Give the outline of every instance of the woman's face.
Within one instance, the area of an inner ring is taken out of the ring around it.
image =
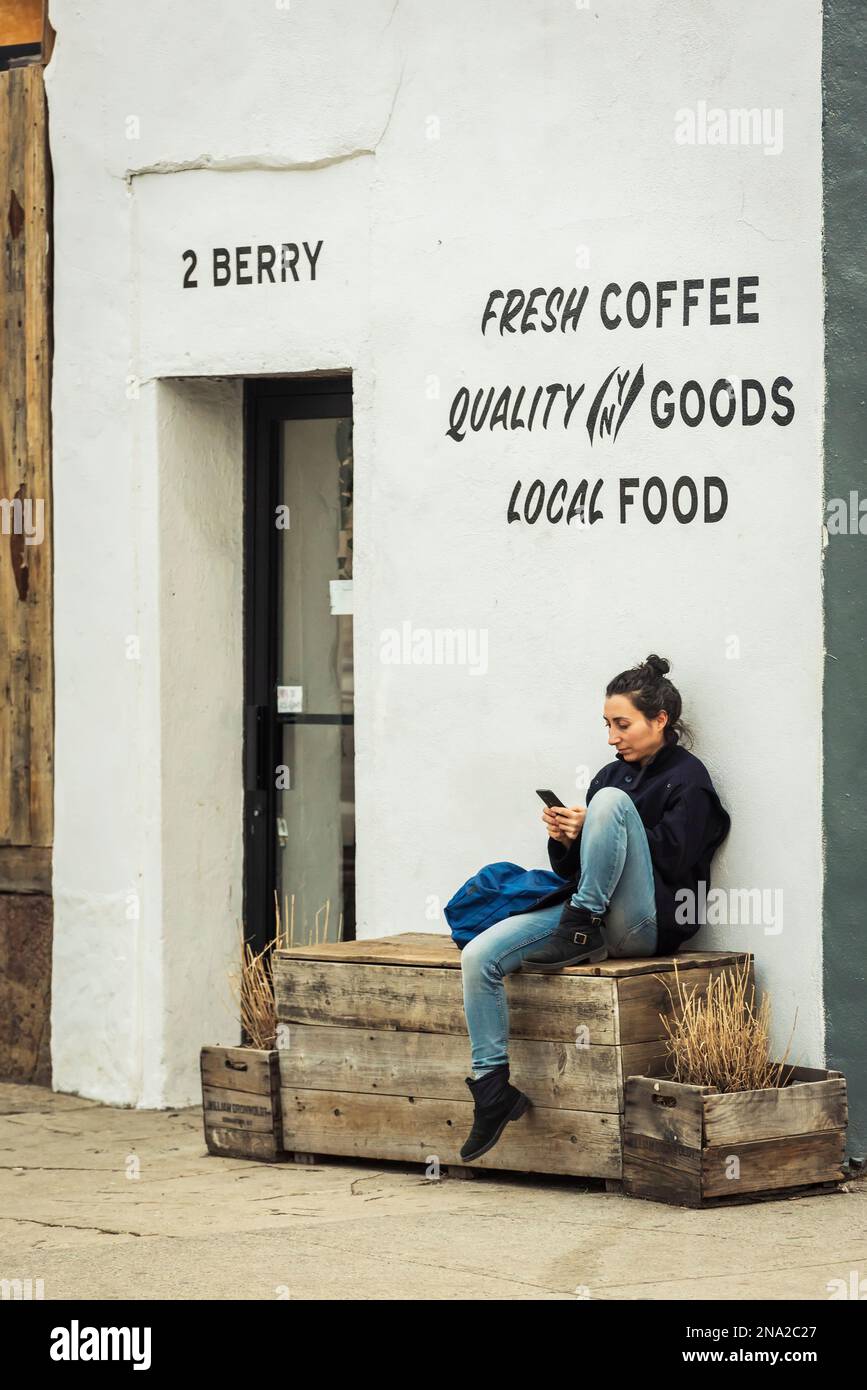
[[[606,700],[604,707],[604,720],[609,732],[608,743],[617,751],[622,753],[624,760],[639,762],[657,751],[664,744],[664,728],[668,721],[667,713],[661,710],[654,720],[648,720],[626,695],[613,695]]]

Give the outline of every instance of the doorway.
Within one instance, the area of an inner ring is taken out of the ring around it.
[[[352,383],[349,375],[250,380],[245,383],[245,553],[244,914],[246,938],[257,951],[273,940],[277,925],[294,946],[355,939],[355,876]]]

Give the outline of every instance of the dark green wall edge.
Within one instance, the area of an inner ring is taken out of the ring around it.
[[[849,1086],[849,1154],[861,1158],[867,1149],[867,790],[867,535],[831,535],[824,556],[824,823],[826,863],[823,928],[827,1066],[844,1071]],[[825,499],[847,498],[852,490],[867,499],[867,249],[867,6],[863,0],[825,0],[823,11],[823,144],[826,400],[824,455]]]

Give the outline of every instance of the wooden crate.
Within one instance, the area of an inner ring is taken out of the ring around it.
[[[841,1072],[805,1068],[783,1069],[789,1084],[779,1088],[722,1093],[715,1087],[694,1086],[646,1076],[630,1076],[627,1081],[624,1127],[623,1185],[627,1195],[694,1207],[733,1204],[776,1193],[782,1195],[811,1190],[830,1190],[845,1177],[843,1166],[847,1117],[847,1084]]]
[[[465,1078],[470,1074],[470,1049],[463,1007],[460,952],[448,935],[409,933],[372,940],[301,947],[275,952],[274,966],[284,1150],[459,1166],[459,1151],[472,1125],[473,1103]],[[619,1181],[622,1173],[621,1129],[627,1076],[664,1074],[664,1029],[659,1013],[671,1017],[675,959],[686,983],[703,991],[712,975],[750,957],[749,953],[688,951],[676,956],[612,960],[547,974],[525,970],[506,976],[512,1079],[534,1103],[472,1167],[579,1175]]]
[[[207,1046],[202,1048],[200,1058],[202,1085],[204,1133],[208,1151],[215,1155],[273,1161],[283,1159],[278,1054],[276,1050]]]

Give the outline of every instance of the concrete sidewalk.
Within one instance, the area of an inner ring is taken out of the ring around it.
[[[867,1284],[867,1179],[850,1180],[842,1193],[696,1212],[609,1194],[593,1183],[483,1172],[474,1180],[427,1180],[421,1168],[336,1159],[314,1166],[260,1164],[209,1157],[205,1148],[199,1108],[158,1112],[118,1109],[34,1087],[0,1083],[0,1279],[42,1279],[45,1299],[472,1299],[829,1300],[828,1280]]]

